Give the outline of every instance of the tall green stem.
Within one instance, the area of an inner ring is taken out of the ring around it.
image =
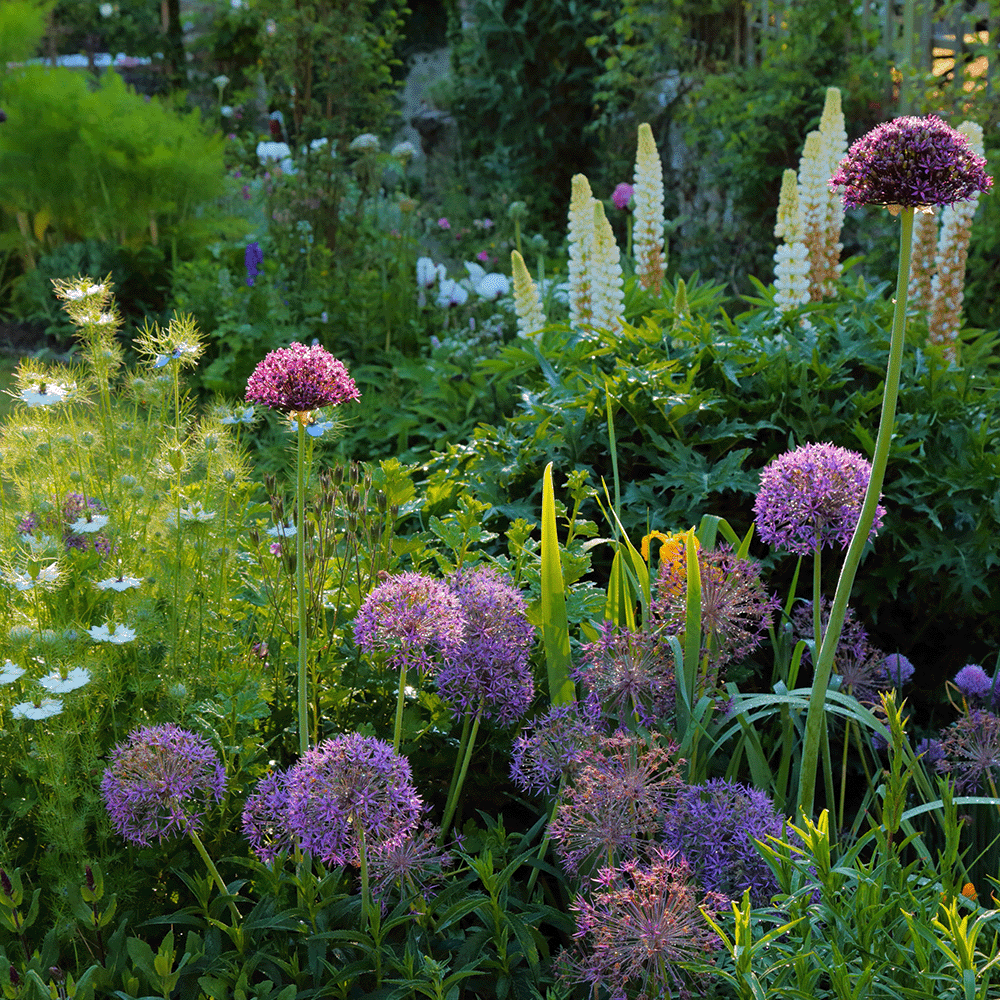
[[[441,828],[440,838],[442,843],[447,834],[458,804],[461,790],[464,784],[474,747],[482,715],[483,707],[481,702],[474,719],[462,761],[461,769],[456,782],[454,782],[446,806]]]
[[[308,750],[307,644],[306,620],[307,616],[305,548],[305,462],[306,440],[305,422],[302,415],[297,415],[297,471],[296,494],[296,580],[298,623],[298,660],[297,683],[298,728],[300,755]]]
[[[398,752],[400,744],[402,727],[405,696],[405,691],[407,672],[407,664],[405,658],[400,662],[397,701],[394,731],[393,749]]]
[[[825,698],[854,580],[875,516],[881,493],[891,443],[905,334],[906,305],[909,280],[914,208],[902,208],[899,265],[889,354],[880,420],[870,478],[857,525],[847,552],[838,582],[825,635],[817,657],[807,716],[798,807],[808,816],[813,814],[817,766],[826,719]]]
[[[241,917],[228,889],[219,872],[199,836],[193,829],[188,829],[188,835],[200,855],[208,870],[210,875],[223,897],[226,897],[232,918],[234,931],[239,931]]]

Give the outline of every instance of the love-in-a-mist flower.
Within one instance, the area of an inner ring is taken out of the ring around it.
[[[871,464],[858,453],[827,443],[814,443],[801,446],[774,459],[761,471],[760,486],[754,506],[757,531],[762,541],[798,555],[806,555],[822,547],[848,544],[856,526],[871,472]],[[873,539],[880,526],[886,510],[879,504],[870,534]]]
[[[24,702],[13,705],[10,710],[11,716],[16,719],[25,719],[33,721],[38,721],[55,716],[61,712],[63,705],[61,700],[53,698],[45,698],[30,702]]]
[[[537,285],[531,277],[521,254],[515,250],[511,254],[512,273],[514,292],[514,302],[517,319],[518,335],[539,344],[546,319],[542,306]]]
[[[847,208],[869,205],[881,205],[892,209],[951,204],[969,199],[975,194],[989,190],[993,180],[985,172],[986,160],[974,151],[967,136],[949,126],[935,114],[924,117],[901,117],[877,126],[852,145],[830,181],[831,187],[844,187],[844,203]]]
[[[7,685],[16,681],[25,674],[25,670],[14,663],[10,659],[6,659],[0,669],[0,685]]]
[[[643,287],[658,295],[665,275],[666,263],[666,252],[664,240],[664,198],[662,164],[653,137],[650,124],[644,123],[639,126],[637,155],[635,164],[633,194],[634,210],[633,251],[636,263],[636,276]]]
[[[96,642],[109,642],[113,644],[124,644],[134,640],[136,636],[136,631],[122,624],[107,623],[101,626],[95,626],[88,629],[87,634]]]
[[[289,831],[301,846],[328,864],[359,864],[362,842],[383,841],[415,829],[421,816],[421,800],[413,787],[409,762],[386,742],[352,733],[336,737],[307,752],[288,773],[286,785],[288,798],[287,814]]]
[[[212,803],[221,801],[226,783],[225,771],[215,751],[204,737],[171,724],[137,729],[111,752],[110,763],[100,785],[112,825],[118,834],[134,844],[144,845],[155,839],[161,841],[177,833],[197,832],[203,822],[206,811]]]
[[[288,348],[281,348],[270,352],[259,362],[247,383],[246,400],[284,413],[303,412],[327,406],[334,406],[360,398],[360,393],[344,364],[319,345],[307,346],[294,341]]]
[[[65,676],[58,671],[40,678],[38,682],[41,687],[53,694],[62,694],[70,692],[86,685],[90,679],[90,672],[84,667],[75,667],[66,672]]]
[[[570,325],[575,329],[591,324],[593,317],[593,303],[594,293],[589,258],[592,252],[594,237],[594,199],[588,179],[582,174],[575,174],[572,179],[572,189],[568,220],[569,256],[568,264]]]

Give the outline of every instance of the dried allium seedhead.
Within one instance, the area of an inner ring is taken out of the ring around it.
[[[385,908],[393,892],[404,900],[431,893],[440,884],[446,870],[453,862],[453,856],[438,844],[439,828],[425,821],[418,829],[409,830],[371,844],[368,854],[369,871],[373,896]]]
[[[995,795],[997,778],[1000,774],[1000,718],[990,712],[976,709],[954,723],[945,731],[940,745],[944,758],[937,763],[938,772],[953,776],[960,792],[976,793],[988,790]]]
[[[246,400],[251,403],[257,403],[284,413],[303,413],[323,407],[335,406],[361,397],[355,383],[342,363],[319,345],[308,347],[294,341],[289,347],[272,351],[258,364],[247,383]]]

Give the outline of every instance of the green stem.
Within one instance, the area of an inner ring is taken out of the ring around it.
[[[307,615],[306,592],[305,541],[304,533],[305,525],[304,509],[305,505],[305,423],[299,415],[297,421],[296,539],[296,577],[298,629],[297,707],[299,744],[300,754],[304,754],[308,748],[307,653],[307,642],[306,619]]]
[[[822,641],[821,602],[821,549],[818,542],[814,549],[813,582],[813,615],[814,641],[813,656],[815,660],[818,656]]]
[[[199,836],[192,828],[187,831],[189,837],[199,853],[219,891],[224,897],[228,897],[227,901],[233,921],[234,930],[239,929],[241,917],[233,899],[216,866],[207,851]]]
[[[899,265],[889,353],[880,422],[872,464],[872,471],[857,525],[844,561],[834,598],[827,627],[816,662],[807,716],[800,786],[799,807],[809,817],[813,813],[816,776],[822,734],[826,721],[825,697],[855,576],[873,524],[885,474],[891,443],[905,334],[906,306],[910,267],[914,209],[907,206],[901,210],[901,227]]]
[[[401,659],[399,674],[399,679],[394,731],[393,749],[398,752],[400,746],[405,694],[405,689],[407,673],[407,665],[405,659]]]
[[[447,834],[455,812],[471,759],[482,715],[483,707],[481,703],[474,719],[457,781],[453,784],[442,823],[440,837],[442,844]]]

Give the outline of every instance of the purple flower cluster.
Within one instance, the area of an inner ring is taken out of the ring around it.
[[[901,117],[877,126],[852,145],[830,181],[831,188],[844,187],[844,205],[849,208],[872,204],[893,207],[915,207],[950,204],[970,199],[977,193],[989,190],[993,181],[985,172],[986,161],[973,151],[966,136],[949,126],[936,115],[925,117]]]
[[[354,641],[363,652],[374,658],[385,654],[391,667],[416,668],[426,672],[433,666],[435,654],[452,657],[460,649],[465,635],[466,620],[459,597],[443,583],[421,573],[407,572],[388,578],[371,591],[364,601],[354,621]]]
[[[106,508],[98,499],[74,492],[66,495],[63,504],[61,521],[56,512],[39,514],[33,511],[26,515],[18,524],[18,532],[22,534],[30,534],[41,528],[42,532],[61,536],[65,549],[85,552],[95,551],[101,555],[107,555],[111,550],[111,544],[105,535],[94,532],[86,533],[74,532],[71,526],[82,518],[92,519],[92,515],[105,513]]]
[[[993,681],[982,667],[976,664],[967,664],[956,673],[953,682],[963,696],[968,699],[976,699],[985,700],[989,698],[993,692]]]
[[[908,658],[901,654],[897,653],[886,656],[882,664],[882,672],[892,687],[898,690],[911,680],[915,673],[915,667]]]
[[[397,892],[402,900],[429,894],[439,886],[445,871],[453,862],[453,856],[438,844],[439,828],[424,822],[419,828],[405,831],[380,841],[371,842],[368,853],[369,871],[373,898],[384,906],[391,893]]]
[[[161,841],[177,833],[196,832],[200,827],[209,803],[221,801],[226,782],[225,771],[217,755],[205,738],[173,725],[164,725],[137,729],[112,751],[109,765],[100,786],[114,830],[131,843],[146,845],[154,838]]]
[[[776,813],[772,800],[763,792],[719,778],[701,785],[690,786],[682,791],[667,814],[663,835],[664,846],[681,853],[691,866],[698,884],[705,890],[718,893],[730,900],[741,898],[748,888],[753,906],[766,906],[779,887],[773,873],[755,846],[754,841],[781,836],[784,821]]]
[[[554,792],[562,778],[569,778],[597,747],[601,734],[599,708],[589,701],[584,703],[573,702],[566,705],[556,705],[524,727],[514,741],[512,751],[511,777],[517,786],[526,791],[544,794]]]
[[[250,242],[245,249],[245,265],[247,273],[246,283],[249,287],[253,287],[255,279],[261,272],[259,267],[263,262],[263,252],[258,242]],[[245,199],[249,197],[247,185],[244,185],[244,195]]]
[[[807,555],[825,546],[847,546],[856,527],[871,473],[871,464],[857,453],[828,443],[804,445],[777,457],[762,470],[759,489],[754,508],[757,531],[763,541],[798,555]],[[885,510],[879,504],[870,534],[871,539],[881,526]]]
[[[519,591],[506,582],[499,572],[489,566],[455,572],[448,580],[449,589],[457,598],[465,619],[461,645],[446,657],[437,677],[437,687],[443,699],[457,708],[461,714],[481,710],[483,717],[495,719],[502,725],[510,724],[522,716],[530,705],[534,695],[534,684],[529,658],[535,639],[535,629],[528,620],[526,605]]]
[[[634,192],[633,186],[625,182],[621,182],[615,188],[611,197],[614,204],[619,210],[625,210],[632,199]]]
[[[408,761],[385,742],[356,734],[346,734],[328,740],[308,752],[284,775],[267,775],[248,799],[243,816],[243,829],[255,852],[267,863],[295,843],[326,863],[359,865],[362,840],[366,848],[412,833],[420,822],[421,800],[414,789]]]
[[[247,383],[246,400],[285,413],[307,412],[321,407],[332,406],[360,398],[358,389],[343,363],[318,344],[308,347],[294,341],[289,347],[272,351],[256,366]]]
[[[974,709],[946,729],[941,739],[940,748],[943,758],[937,762],[937,771],[954,777],[958,790],[963,793],[975,793],[987,791],[994,794],[997,780],[1000,775],[1000,718],[988,711]]]

